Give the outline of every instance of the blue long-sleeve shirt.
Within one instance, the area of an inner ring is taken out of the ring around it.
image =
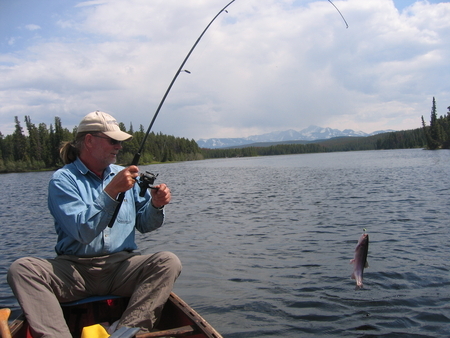
[[[72,163],[66,165],[55,172],[49,184],[48,197],[48,203],[49,209],[55,220],[55,227],[58,237],[55,250],[58,255],[74,255],[82,257],[89,257],[100,256],[126,250],[131,251],[137,249],[135,241],[135,228],[142,233],[149,232],[161,227],[164,221],[164,210],[154,208],[150,202],[151,198],[148,190],[143,198],[139,196],[139,187],[136,183],[133,188],[127,191],[113,227],[107,227],[118,203],[104,192],[104,188],[123,167],[111,164],[105,171],[103,180],[99,178],[86,167],[81,160],[78,159]]]

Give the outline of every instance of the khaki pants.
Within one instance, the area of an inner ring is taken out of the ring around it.
[[[181,264],[177,256],[169,252],[161,252],[151,255],[142,255],[138,253],[121,252],[101,257],[86,258],[64,255],[49,260],[30,257],[20,258],[12,264],[8,272],[7,279],[23,310],[32,330],[33,337],[71,338],[59,303],[73,301],[95,295],[114,295],[131,297],[127,308],[120,320],[119,326],[140,327],[145,330],[150,330],[158,319],[163,307],[171,292],[175,281],[181,272]]]

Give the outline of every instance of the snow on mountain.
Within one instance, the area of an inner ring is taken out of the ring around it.
[[[202,148],[221,148],[245,145],[260,142],[272,142],[295,141],[299,140],[304,141],[313,141],[347,136],[362,137],[393,131],[393,130],[378,131],[368,134],[361,131],[356,131],[349,129],[341,130],[329,128],[324,128],[312,125],[300,131],[296,131],[291,129],[286,131],[278,131],[259,135],[255,135],[243,138],[221,138],[201,139],[197,140],[197,144]]]

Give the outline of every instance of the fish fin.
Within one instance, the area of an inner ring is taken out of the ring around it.
[[[352,279],[356,279],[356,277],[354,273],[352,273],[351,278]]]
[[[356,259],[351,259],[350,262],[350,264],[354,264],[355,260]]]
[[[363,288],[363,284],[359,285],[356,285],[355,288],[356,291],[362,289]]]

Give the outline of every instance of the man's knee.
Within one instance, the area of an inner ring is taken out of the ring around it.
[[[180,260],[176,255],[171,252],[167,251],[164,251],[154,254],[154,257],[160,266],[160,267],[168,270],[172,272],[176,275],[177,278],[179,274],[180,274],[182,269],[182,265]]]
[[[33,265],[34,258],[30,257],[22,257],[13,262],[9,268],[8,272],[7,273],[7,280],[10,285],[17,277],[22,278],[25,276],[30,274],[30,271],[34,270],[29,268]]]

